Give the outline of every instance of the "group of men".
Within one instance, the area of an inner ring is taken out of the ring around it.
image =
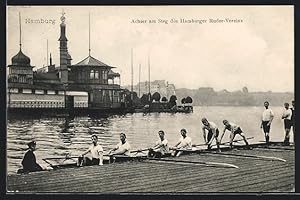
[[[153,147],[148,149],[148,156],[153,157],[164,157],[168,155],[176,156],[180,156],[184,151],[192,150],[192,140],[187,134],[186,129],[180,129],[181,136],[177,143],[173,147],[169,147],[168,139],[167,141],[164,131],[160,130],[158,133],[159,139]],[[232,148],[232,142],[236,134],[238,134],[242,136],[246,144],[249,145],[240,127],[233,123],[231,123],[226,120],[223,121],[224,125],[224,130],[219,142],[218,138],[219,132],[218,128],[214,122],[209,121],[205,118],[202,119],[203,126],[202,128],[204,136],[205,143],[208,147],[208,149],[211,149],[213,139],[215,139],[218,150],[220,150],[219,145],[223,137],[226,130],[231,131],[230,140],[230,144]],[[92,143],[89,148],[78,157],[78,166],[97,165],[103,165],[103,150],[102,146],[98,142],[98,136],[94,134],[91,137]],[[33,141],[28,144],[29,149],[26,153],[23,159],[22,163],[24,172],[40,171],[44,169],[36,162],[35,156],[33,152],[36,148],[36,143],[37,142]],[[126,139],[126,133],[120,133],[120,142],[112,149],[108,153],[108,155],[119,155],[130,156],[131,147],[129,143]],[[90,156],[84,156],[89,153],[90,153]]]
[[[233,148],[233,142],[234,138],[237,134],[241,136],[247,146],[249,145],[243,132],[241,128],[237,125],[228,121],[229,120],[223,120],[224,128],[222,135],[220,139],[218,138],[219,134],[219,130],[217,126],[214,122],[210,121],[209,122],[206,118],[202,118],[202,124],[203,137],[206,145],[209,150],[211,149],[213,140],[217,141],[216,142],[217,150],[220,151],[220,144],[223,137],[226,131],[226,130],[230,131],[230,147]],[[172,147],[168,147],[168,141],[165,137],[164,131],[160,130],[158,133],[160,139],[156,143],[154,147],[149,149],[148,157],[162,157],[171,155],[174,156],[180,156],[183,152],[192,150],[192,140],[187,134],[186,128],[180,130],[181,136],[177,143]]]
[[[236,135],[240,135],[243,139],[247,147],[249,147],[248,142],[240,126],[227,120],[223,120],[224,128],[221,136],[219,140],[219,129],[215,122],[210,121],[206,118],[201,118],[202,125],[203,137],[208,150],[211,149],[213,140],[215,140],[218,152],[220,149],[220,144],[227,129],[230,133],[230,139],[229,143],[231,148],[233,148],[233,142]],[[181,136],[177,143],[173,147],[169,147],[168,141],[163,130],[158,131],[159,139],[152,148],[148,148],[148,157],[163,157],[171,155],[174,156],[180,156],[183,152],[192,150],[192,139],[187,134],[187,129],[181,129],[180,132]],[[91,136],[92,142],[91,146],[78,158],[78,166],[89,165],[103,165],[103,147],[98,142],[98,136],[94,134]],[[292,108],[290,108],[288,103],[284,104],[285,109],[282,116],[284,123],[285,134],[284,145],[289,145],[289,135],[291,127],[293,127],[293,131],[295,136],[295,102],[292,100]],[[36,142],[34,141],[28,143],[29,150],[26,152],[22,162],[24,172],[39,171],[44,169],[38,164],[37,164],[35,156],[33,152],[36,148]],[[269,143],[270,139],[269,135],[271,124],[274,118],[274,113],[269,107],[269,102],[264,102],[265,109],[262,114],[261,127],[265,134],[266,143]],[[130,145],[126,139],[125,133],[120,133],[120,142],[112,149],[108,153],[108,155],[121,155],[130,156],[130,152],[131,148]],[[84,156],[90,152],[90,157],[86,157]]]
[[[156,157],[156,158],[168,156],[179,156],[185,151],[192,150],[192,141],[191,137],[187,136],[187,129],[181,129],[180,132],[181,136],[178,141],[173,147],[169,147],[169,143],[167,139],[163,130],[158,131],[159,138],[153,147],[148,149],[148,156],[151,157]],[[213,140],[215,139],[218,151],[220,151],[220,143],[227,129],[230,131],[230,147],[233,148],[233,142],[234,138],[237,134],[241,136],[248,147],[248,143],[244,134],[241,128],[237,125],[226,120],[223,121],[224,127],[223,133],[219,141],[219,131],[217,126],[214,122],[208,121],[205,117],[201,121],[203,125],[202,127],[204,140],[206,145],[208,149],[211,149]],[[98,139],[97,135],[92,135],[92,144],[88,150],[79,157],[78,166],[87,165],[103,165],[103,148],[97,143]],[[130,145],[126,139],[126,135],[122,132],[120,135],[120,142],[116,146],[116,147],[109,151],[107,155],[121,155],[130,156],[130,152],[131,148]],[[92,158],[83,156],[90,152]]]
[[[283,119],[284,124],[284,128],[285,134],[283,144],[287,146],[290,145],[290,133],[291,127],[293,127],[294,139],[295,141],[295,102],[293,99],[292,103],[292,107],[290,109],[289,103],[284,103],[284,110],[281,118]],[[265,135],[266,143],[269,143],[270,139],[268,138],[271,136],[269,136],[272,120],[273,122],[274,116],[274,112],[269,107],[269,102],[267,101],[264,102],[265,109],[263,112],[262,116],[261,127],[263,130]]]

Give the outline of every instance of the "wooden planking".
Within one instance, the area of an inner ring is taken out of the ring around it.
[[[238,191],[242,191],[246,192],[251,191],[257,192],[270,191],[292,191],[294,187],[294,151],[273,151],[267,150],[265,151],[255,150],[243,150],[233,151],[230,153],[242,153],[254,155],[273,156],[280,157],[288,161],[285,163],[236,157],[226,158],[221,155],[196,154],[183,156],[177,159],[193,161],[223,162],[238,165],[241,169],[218,168],[212,167],[184,165],[175,165],[171,163],[128,162],[124,163],[100,166],[94,166],[70,169],[65,169],[21,175],[12,175],[8,176],[8,190],[13,191],[18,190],[24,192],[211,192],[224,191],[229,192]]]
[[[210,173],[202,173],[198,171],[194,172],[194,176],[190,177],[188,177],[184,176],[184,181],[180,182],[176,181],[176,179],[175,178],[175,183],[172,181],[170,182],[174,184],[170,184],[166,185],[165,184],[164,182],[158,182],[155,186],[161,187],[165,190],[167,190],[167,191],[173,187],[178,190],[180,191],[181,187],[184,191],[184,189],[189,189],[194,187],[195,189],[190,190],[193,191],[197,191],[197,186],[200,182],[201,188],[200,186],[201,190],[206,191],[206,189],[213,188],[214,191],[216,191],[216,185],[220,185],[222,188],[224,185],[224,179],[231,184],[234,184],[234,181],[242,179],[239,175],[240,172],[238,170],[237,172],[232,170],[231,172],[225,171],[228,173],[221,173],[223,172],[220,168],[219,172],[220,173],[213,171]],[[189,185],[192,185],[187,187],[186,186],[188,181],[188,183],[194,183]],[[168,183],[171,180],[167,180]],[[252,172],[255,173],[257,172]],[[147,188],[142,188],[145,189]],[[198,190],[199,192],[199,187]]]

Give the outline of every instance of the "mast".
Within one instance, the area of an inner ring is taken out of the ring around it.
[[[89,57],[91,55],[91,51],[90,38],[90,31],[91,33],[90,28],[90,11],[89,14]]]
[[[151,89],[150,91],[151,86],[149,85],[151,85],[150,78],[150,58],[148,54],[148,80],[149,82],[148,87],[148,91],[150,95],[151,93]]]
[[[52,66],[52,57],[50,52],[50,66]]]
[[[139,64],[139,98],[140,96],[140,80],[141,76],[140,78],[141,74],[141,64]]]
[[[19,11],[19,41],[20,51],[21,49],[22,44],[21,41],[21,16]]]
[[[133,91],[133,49],[131,49],[131,94]]]
[[[48,61],[48,38],[47,41],[47,55],[46,60],[47,58],[46,65],[49,66]]]

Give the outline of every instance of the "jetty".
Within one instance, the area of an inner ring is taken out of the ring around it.
[[[295,188],[295,155],[294,146],[282,146],[275,143],[269,146],[257,145],[252,145],[252,149],[236,148],[232,150],[219,153],[213,152],[199,152],[181,156],[168,158],[166,163],[164,160],[149,159],[133,160],[99,166],[92,166],[69,168],[47,171],[36,172],[25,174],[8,175],[7,180],[7,192],[32,193],[50,193],[55,192],[80,193],[85,192],[108,193],[165,192],[169,193],[178,192],[294,192]],[[209,163],[227,163],[237,167],[224,167],[216,165],[209,165]]]

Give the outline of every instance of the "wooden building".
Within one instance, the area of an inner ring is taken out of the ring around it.
[[[60,61],[60,65],[56,67],[52,62],[52,58],[50,53],[50,65],[39,70],[33,72],[33,66],[30,65],[30,58],[23,53],[21,49],[21,23],[20,26],[20,49],[17,55],[12,58],[12,64],[8,66],[9,70],[8,81],[8,91],[7,98],[8,108],[81,108],[107,110],[114,109],[120,109],[124,108],[124,104],[120,103],[125,101],[125,92],[115,80],[119,78],[120,74],[112,71],[113,67],[102,62],[91,56],[89,50],[89,56],[78,63],[72,66],[72,58],[68,51],[66,32],[65,16],[63,12],[61,18],[59,43]]]

